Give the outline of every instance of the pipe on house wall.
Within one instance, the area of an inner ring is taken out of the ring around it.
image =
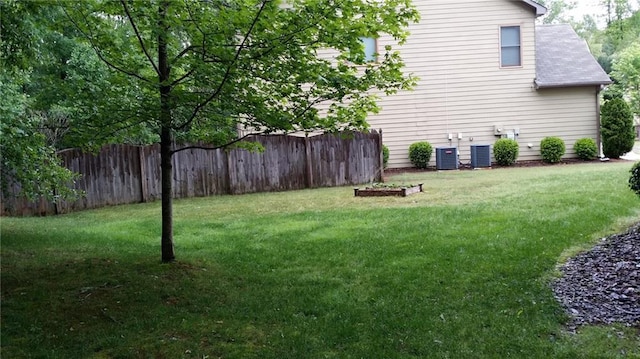
[[[600,93],[604,87],[603,85],[596,87],[595,96],[596,123],[597,131],[597,143],[599,151],[600,158],[603,158],[604,156],[602,148],[601,127],[600,104]]]

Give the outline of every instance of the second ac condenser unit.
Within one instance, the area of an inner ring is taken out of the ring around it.
[[[490,145],[471,145],[471,164],[472,168],[487,167],[491,167],[491,158]]]
[[[436,170],[449,170],[458,169],[457,147],[449,147],[445,148],[441,147],[436,149]]]

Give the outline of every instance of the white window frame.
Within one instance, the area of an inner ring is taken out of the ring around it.
[[[499,27],[499,60],[500,68],[522,68],[523,66],[522,36],[522,25],[503,25]],[[519,41],[517,46],[513,45],[506,45],[508,46],[503,45],[502,33],[504,28],[518,28],[518,39]],[[508,49],[506,48],[512,49],[516,47],[518,48],[519,64],[515,65],[503,65],[503,49]]]

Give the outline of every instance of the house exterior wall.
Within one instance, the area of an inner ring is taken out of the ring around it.
[[[597,88],[546,89],[536,90],[533,82],[536,75],[535,42],[535,11],[521,1],[505,0],[486,0],[481,2],[468,0],[415,0],[414,4],[419,8],[422,17],[421,22],[410,27],[411,36],[403,46],[397,47],[390,38],[383,37],[378,40],[379,50],[389,43],[400,50],[406,65],[405,71],[419,77],[415,90],[380,98],[381,113],[369,117],[368,121],[372,129],[383,129],[383,143],[390,149],[389,167],[409,167],[408,150],[410,144],[419,141],[429,141],[433,147],[458,147],[461,163],[470,163],[470,145],[492,145],[499,137],[494,134],[495,125],[506,131],[519,129],[520,160],[539,159],[539,142],[546,136],[562,137],[567,147],[567,156],[572,156],[574,140],[584,137],[596,138],[598,131],[596,102]],[[520,26],[522,67],[500,68],[500,26]],[[430,163],[435,164],[435,150]]]

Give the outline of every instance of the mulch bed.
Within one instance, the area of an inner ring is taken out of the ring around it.
[[[610,236],[590,250],[573,258],[561,267],[562,277],[552,284],[555,297],[563,306],[571,318],[569,329],[574,330],[579,326],[587,324],[606,324],[621,323],[627,326],[640,328],[640,222],[626,232]]]

